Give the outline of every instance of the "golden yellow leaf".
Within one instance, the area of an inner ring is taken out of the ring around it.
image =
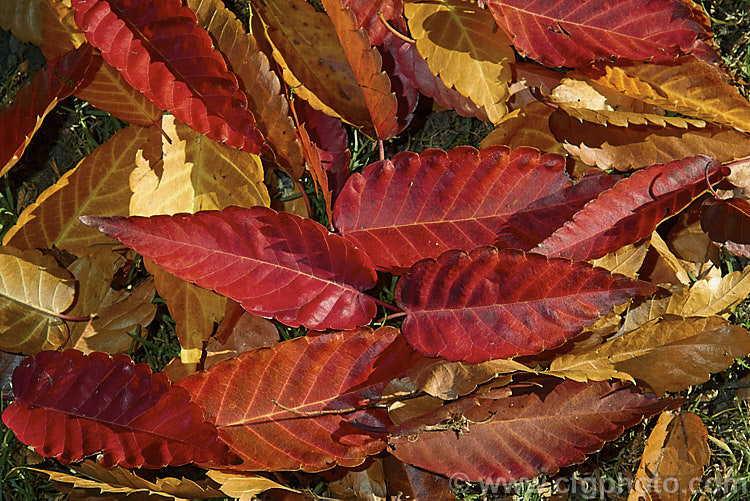
[[[719,71],[711,65],[689,56],[667,63],[639,63],[627,66],[605,66],[603,74],[594,80],[598,83],[610,86],[621,92],[668,110],[735,128],[745,132],[750,132],[750,104],[731,83],[727,82]]]
[[[431,71],[442,79],[448,88],[452,87],[486,110],[489,120],[495,124],[507,114],[506,102],[509,96],[508,86],[512,76],[510,65],[515,59],[512,43],[503,30],[496,29],[494,18],[490,12],[471,3],[457,0],[441,0],[436,2],[406,3],[404,8],[411,34],[417,41],[417,49],[422,57],[426,59]]]
[[[230,10],[225,7],[223,2],[216,0],[188,0],[188,6],[195,12],[199,22],[213,38],[218,49],[222,51],[230,66],[237,76],[241,87],[248,98],[248,107],[253,113],[258,127],[270,146],[275,159],[289,174],[292,178],[297,179],[304,173],[304,163],[301,147],[296,138],[294,124],[289,114],[289,107],[276,73],[270,69],[268,58],[258,48],[254,37],[246,33],[241,23]]]
[[[656,251],[670,270],[672,271],[679,282],[684,285],[690,284],[691,280],[689,275],[681,260],[674,255],[658,232],[654,231],[651,238],[650,244]]]
[[[564,373],[567,377],[598,380],[614,377],[623,378],[622,372],[644,382],[657,394],[662,395],[667,391],[680,391],[692,385],[705,382],[713,372],[719,372],[732,364],[734,359],[750,354],[750,333],[738,326],[729,325],[728,321],[719,317],[694,317],[686,318],[669,315],[661,319],[655,319],[636,329],[612,340],[591,351],[574,355],[564,355],[551,362],[550,372]]]
[[[677,117],[672,117],[649,113],[639,113],[626,111],[612,110],[594,110],[586,108],[575,107],[568,104],[560,104],[559,108],[572,117],[582,121],[594,123],[602,125],[612,125],[626,127],[632,125],[647,125],[651,124],[663,127],[669,126],[686,129],[690,126],[699,128],[707,125],[704,121],[696,119]]]
[[[35,250],[22,251],[8,246],[1,246],[0,251],[0,350],[33,355],[43,350],[56,349],[64,344],[68,339],[69,335],[68,326],[57,316],[70,308],[75,298],[75,282],[68,271],[60,267],[54,259]]]
[[[691,412],[665,411],[660,416],[647,441],[628,501],[689,501],[694,491],[700,486],[704,468],[709,464],[710,454],[707,429],[699,416]]]
[[[370,124],[370,114],[364,97],[330,20],[324,13],[318,12],[304,0],[252,0],[252,5],[265,24],[265,33],[275,50],[273,54],[275,60],[282,69],[284,78],[297,95],[309,102],[314,108],[358,126]],[[296,87],[300,82],[304,88]]]
[[[149,138],[159,140],[159,132],[154,128],[148,129],[136,126],[131,126],[116,133],[111,139],[85,158],[72,170],[63,175],[58,182],[43,192],[34,203],[28,206],[20,215],[17,222],[4,237],[3,244],[23,248],[50,248],[54,246],[77,255],[82,255],[90,251],[92,245],[115,242],[98,231],[78,222],[78,216],[92,214],[105,216],[118,215],[128,215],[128,205],[131,193],[128,187],[128,179],[135,164],[136,154],[142,149]]]
[[[23,42],[29,43],[39,46],[43,44],[42,27],[42,14],[37,0],[0,0],[0,28],[7,31],[11,31],[16,38]]]
[[[121,254],[105,248],[77,260],[68,267],[79,283],[78,300],[69,314],[73,316],[88,316],[96,313],[96,318],[86,323],[79,322],[71,325],[71,335],[67,347],[77,349],[85,353],[93,351],[104,351],[111,354],[127,352],[132,344],[132,338],[126,333],[137,331],[139,325],[145,328],[153,319],[156,312],[156,305],[152,303],[155,293],[153,281],[149,279],[132,289],[115,290],[110,287],[114,275],[127,260]]]
[[[50,60],[71,50],[76,49],[86,42],[85,33],[74,22],[75,11],[72,7],[72,0],[37,0],[41,12],[43,43],[40,47],[46,59]]]
[[[108,469],[91,460],[85,460],[81,465],[73,468],[87,477],[80,477],[59,472],[33,468],[31,470],[47,475],[51,480],[69,485],[76,488],[87,489],[93,489],[101,493],[107,493],[131,495],[140,493],[153,496],[157,499],[172,499],[176,500],[205,499],[222,496],[221,492],[214,488],[206,485],[201,485],[186,478],[179,479],[170,477],[158,478],[153,482],[138,476],[135,472],[119,467]]]
[[[550,95],[551,100],[555,103],[562,105],[567,105],[577,108],[586,108],[592,110],[604,110],[611,111],[615,109],[607,103],[607,98],[588,83],[584,81],[568,78],[563,78],[558,86],[553,89]]]
[[[281,489],[294,492],[296,491],[267,478],[258,475],[226,473],[212,470],[209,470],[207,474],[209,478],[218,483],[222,492],[228,496],[238,499],[240,501],[250,501],[256,498],[257,495],[269,489]]]
[[[637,278],[640,269],[648,252],[649,242],[645,242],[638,245],[627,245],[601,258],[590,261],[592,265],[604,268],[613,273],[619,273],[627,276],[631,278]]]
[[[549,118],[555,109],[537,101],[529,104],[523,108],[514,110],[501,119],[495,126],[494,130],[487,135],[479,144],[482,149],[496,145],[504,145],[514,148],[522,146],[530,146],[549,153],[566,154],[563,145],[554,137],[549,128]]]

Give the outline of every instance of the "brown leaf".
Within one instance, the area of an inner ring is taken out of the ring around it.
[[[511,79],[511,64],[515,59],[511,41],[503,31],[495,29],[495,22],[490,12],[470,3],[454,0],[442,0],[438,2],[405,3],[405,12],[411,34],[416,40],[417,50],[427,61],[432,72],[440,77],[447,87],[452,87],[478,105],[484,108],[490,121],[496,124],[507,112],[506,102],[509,96],[508,85]]]
[[[242,89],[248,97],[248,106],[256,118],[256,126],[260,129],[272,151],[272,155],[276,162],[283,167],[293,179],[298,179],[304,172],[302,151],[294,133],[294,124],[289,114],[289,106],[280,84],[278,76],[270,68],[267,56],[259,50],[254,37],[246,33],[241,23],[230,10],[225,7],[223,2],[216,0],[188,0],[188,5],[195,12],[199,22],[213,38],[216,46],[221,50],[238,79]]]
[[[215,337],[211,337],[206,346],[206,357],[203,369],[207,369],[221,361],[236,357],[240,354],[255,348],[272,346],[278,343],[280,337],[277,327],[269,320],[241,310],[241,316],[229,333],[228,339],[223,344]],[[224,322],[219,327],[220,332]],[[224,321],[228,320],[225,315]]]
[[[398,498],[399,494],[404,499],[440,501],[452,501],[456,498],[454,493],[450,490],[448,480],[444,477],[426,472],[398,460],[392,456],[388,456],[383,461],[383,467],[388,495]]]
[[[370,466],[365,469],[350,470],[340,479],[328,484],[329,494],[336,499],[378,501],[386,501],[386,487],[382,460],[375,459]]]
[[[292,489],[262,476],[249,474],[229,473],[212,470],[208,470],[207,476],[219,484],[220,488],[225,495],[236,498],[240,501],[249,501],[257,499],[257,495],[270,489],[281,489],[289,491],[296,492]]]
[[[688,412],[677,414],[673,411],[665,411],[660,416],[654,429],[649,437],[627,501],[690,501],[693,492],[701,485],[700,481],[705,467],[709,465],[710,451],[708,445],[708,433],[706,427],[698,415]]]
[[[30,43],[39,46],[43,44],[42,25],[42,17],[41,10],[37,1],[0,0],[0,10],[3,14],[0,17],[0,28],[7,31],[11,31],[16,38],[23,42]]]
[[[524,372],[531,372],[530,368],[518,362],[506,359],[492,360],[477,364],[471,364],[463,362],[450,362],[443,360],[425,359],[413,367],[411,371],[411,377],[418,388],[435,397],[445,400],[452,400],[468,394],[475,390],[477,386],[486,382],[500,375],[519,371]]]
[[[68,326],[57,316],[70,308],[75,298],[75,282],[68,271],[60,267],[52,257],[43,255],[37,250],[22,251],[8,246],[1,246],[0,251],[0,350],[32,355],[44,350],[57,349],[67,341],[69,334]]]
[[[750,216],[750,203],[745,199],[734,197],[728,199],[710,198],[704,201],[701,210],[701,227],[708,235],[710,239],[719,244],[729,243],[734,245],[730,251],[739,251],[739,255],[750,256]]]
[[[706,381],[712,372],[719,372],[732,364],[734,358],[742,357],[750,353],[750,334],[742,327],[729,325],[727,321],[719,317],[697,318],[685,318],[668,315],[662,319],[652,321],[589,352],[575,355],[565,355],[554,360],[550,367],[551,371],[576,373],[576,380],[580,375],[593,380],[601,380],[613,377],[623,378],[623,372],[638,380],[643,381],[658,395],[662,395],[667,391],[675,392]]]
[[[81,256],[90,251],[91,245],[114,242],[94,229],[78,223],[78,217],[85,214],[116,215],[127,215],[131,193],[128,187],[128,178],[138,155],[147,141],[159,140],[159,133],[156,129],[131,126],[118,132],[108,141],[85,158],[72,170],[63,175],[58,182],[43,192],[34,203],[28,206],[20,215],[17,222],[4,237],[3,244],[24,248],[49,248],[53,246]]]

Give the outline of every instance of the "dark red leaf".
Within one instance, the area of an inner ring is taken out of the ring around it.
[[[559,467],[582,462],[586,454],[599,450],[605,442],[615,439],[626,428],[637,424],[643,417],[652,415],[666,408],[676,408],[678,400],[659,400],[654,394],[642,394],[634,387],[612,382],[596,382],[582,383],[538,378],[530,380],[524,391],[517,386],[512,396],[497,395],[493,392],[466,397],[437,409],[428,415],[408,421],[393,429],[389,442],[393,447],[392,454],[403,461],[446,476],[462,473],[468,481],[512,482],[535,477],[542,473],[555,473]]]
[[[190,397],[184,389],[172,386],[163,374],[153,374],[146,364],[135,364],[125,355],[110,356],[101,352],[94,352],[87,356],[75,350],[61,352],[46,351],[25,360],[13,373],[15,400],[2,414],[3,421],[20,440],[44,456],[56,458],[64,463],[81,461],[85,457],[101,452],[103,456],[102,463],[105,467],[121,466],[126,468],[176,466],[188,463],[226,463],[229,459],[226,445],[220,441],[214,426],[204,421],[200,407],[190,402]]]
[[[637,242],[649,236],[661,221],[680,212],[707,189],[706,172],[712,183],[722,179],[729,173],[728,169],[707,156],[696,156],[659,165],[650,166],[617,183],[588,204],[568,222],[533,250],[551,257],[565,257],[576,260],[587,260],[599,258],[628,244]]]
[[[533,354],[559,346],[616,305],[638,295],[645,295],[656,291],[652,285],[594,267],[584,262],[575,262],[565,259],[550,259],[538,254],[528,254],[515,250],[499,250],[493,247],[481,247],[469,253],[461,251],[447,251],[436,260],[428,259],[418,262],[399,282],[396,289],[396,303],[408,314],[401,327],[409,344],[426,356],[436,356],[452,361],[481,362],[494,359]]]
[[[414,84],[413,80],[409,78],[402,72],[398,61],[398,42],[407,43],[400,40],[390,32],[385,42],[377,47],[382,58],[383,69],[389,77],[391,82],[391,88],[395,94],[398,102],[397,115],[398,125],[396,129],[399,133],[409,126],[414,116],[415,111],[419,101],[419,91]],[[399,18],[396,24],[403,25],[403,31],[407,31],[403,19]],[[394,43],[393,40],[399,41]]]
[[[368,253],[378,268],[400,273],[421,259],[435,257],[450,249],[469,250],[486,244],[529,250],[550,235],[591,199],[614,184],[615,178],[602,175],[587,177],[575,186],[566,174],[564,157],[528,148],[491,147],[480,151],[470,147],[460,147],[447,152],[431,149],[418,154],[408,152],[399,153],[390,160],[374,162],[361,173],[353,175],[340,195],[334,208],[334,223],[343,235]]]
[[[373,299],[361,292],[374,286],[377,278],[369,258],[361,251],[339,236],[331,234],[317,222],[287,213],[278,213],[264,207],[245,208],[229,207],[224,210],[151,217],[113,217],[83,216],[81,221],[120,241],[175,275],[238,301],[247,310],[260,316],[271,317],[292,326],[304,325],[312,329],[351,329],[368,323],[377,312]]]
[[[552,0],[486,0],[498,24],[511,36],[518,51],[548,66],[582,67],[594,61],[610,61],[615,58],[643,61],[663,62],[694,51],[705,57],[706,41],[712,37],[703,25],[700,13],[683,0],[622,0],[615,2],[604,0],[580,0],[571,3]]]
[[[0,108],[0,175],[5,174],[19,159],[46,115],[62,100],[69,96],[92,75],[95,70],[96,59],[92,55],[91,47],[87,44],[76,50],[71,51],[50,61],[46,68],[36,73],[27,85],[18,90],[13,99],[13,103]]]
[[[198,24],[194,12],[177,0],[73,0],[73,6],[77,11],[75,18],[79,27],[86,32],[87,40],[100,50],[105,60],[120,71],[127,82],[140,91],[159,108],[168,110],[196,131],[228,145],[253,153],[260,153],[263,143],[262,134],[255,128],[253,115],[247,108],[247,97],[239,88],[236,76],[229,71],[222,55],[214,49],[211,38]]]
[[[373,408],[389,380],[402,376],[419,357],[404,341],[397,329],[384,327],[377,330],[362,328],[356,331],[306,336],[244,353],[239,358],[218,364],[206,372],[198,373],[181,380],[178,384],[189,391],[193,400],[201,405],[210,420],[216,425],[220,436],[244,462],[235,468],[245,470],[292,470],[321,471],[337,464],[349,467],[361,464],[367,456],[380,452],[385,445],[383,431],[390,423],[385,408]]]
[[[367,33],[370,40],[373,45],[381,45],[385,39],[392,35],[385,25],[383,21],[393,23],[403,16],[403,0],[382,0],[375,2],[368,0],[342,0],[343,7],[351,9],[357,18],[358,26],[364,28]],[[378,16],[382,16],[382,21]]]
[[[715,243],[727,245],[728,249],[735,254],[750,257],[750,216],[750,203],[746,200],[738,198],[732,198],[724,200],[715,198],[708,198],[701,207],[701,227]]]

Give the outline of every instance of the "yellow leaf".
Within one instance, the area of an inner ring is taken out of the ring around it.
[[[64,344],[68,340],[69,334],[68,327],[57,315],[62,314],[72,305],[75,298],[75,283],[70,273],[60,267],[52,257],[46,256],[35,250],[23,251],[3,245],[0,249],[0,350],[33,355],[43,350],[56,349]]]
[[[448,88],[452,87],[485,109],[490,122],[497,123],[507,112],[506,102],[509,96],[508,85],[512,77],[510,65],[515,59],[511,41],[503,31],[496,29],[495,21],[490,12],[470,3],[456,0],[441,0],[437,2],[406,3],[404,7],[411,35],[417,40],[417,50],[427,61],[431,71],[442,79]]]
[[[647,241],[639,245],[627,245],[601,258],[590,261],[592,265],[604,268],[613,273],[619,273],[627,276],[631,278],[637,278],[640,269],[645,259],[649,246]]]
[[[560,108],[572,117],[584,122],[589,122],[604,125],[612,125],[626,127],[630,125],[649,125],[651,124],[663,127],[671,126],[679,128],[686,129],[690,126],[695,127],[705,127],[706,123],[702,120],[678,117],[672,117],[649,113],[639,113],[626,111],[612,110],[594,110],[586,108],[575,107],[568,104],[561,104]]]
[[[209,470],[207,476],[219,484],[221,491],[228,496],[236,498],[240,501],[250,501],[256,498],[257,495],[269,489],[281,489],[294,492],[294,490],[262,476],[249,474],[242,475]]]
[[[118,215],[128,215],[128,205],[131,193],[128,187],[128,178],[135,163],[136,155],[150,138],[158,141],[159,133],[155,128],[146,129],[138,126],[131,126],[116,133],[111,139],[85,158],[72,170],[63,175],[58,182],[43,192],[34,203],[28,206],[20,215],[17,222],[4,237],[3,244],[23,248],[49,248],[55,246],[76,255],[82,255],[90,251],[91,245],[115,242],[98,231],[78,222],[78,216],[92,214],[105,216]]]

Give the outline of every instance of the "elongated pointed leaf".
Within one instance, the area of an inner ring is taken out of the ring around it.
[[[133,364],[126,355],[111,356],[98,351],[86,356],[74,349],[61,352],[46,351],[24,361],[14,373],[13,380],[15,402],[2,413],[3,421],[21,441],[35,448],[37,452],[47,457],[54,457],[65,463],[81,461],[84,457],[101,452],[103,456],[102,463],[105,467],[113,466],[158,468],[168,465],[180,465],[192,462],[227,462],[227,447],[218,439],[216,428],[203,421],[200,407],[190,402],[188,393],[184,389],[171,386],[165,376],[153,373],[146,364]]]
[[[645,4],[640,0],[623,0],[616,2],[601,0],[578,1],[572,4],[550,0],[488,0],[488,5],[499,25],[513,37],[513,43],[522,55],[530,57],[547,66],[562,66],[575,67],[584,66],[594,61],[616,58],[643,61],[669,61],[680,55],[694,51],[706,52],[706,41],[710,38],[702,18],[688,3],[681,0],[655,0]]]
[[[70,274],[59,266],[53,257],[42,255],[38,250],[21,251],[9,246],[1,246],[0,254],[0,351],[34,354],[42,350],[59,348],[67,341],[70,333],[68,327],[57,315],[66,312],[72,305],[75,299],[76,291],[75,282]]]
[[[644,417],[676,405],[674,401],[659,401],[654,394],[642,394],[633,386],[604,382],[585,384],[569,381],[556,382],[545,379],[533,380],[539,382],[523,391],[516,387],[513,396],[496,398],[494,392],[467,397],[442,407],[423,417],[410,420],[391,430],[392,435],[389,439],[393,455],[405,462],[447,476],[459,473],[469,482],[488,478],[494,482],[510,482],[534,477],[542,473],[554,473],[559,467],[581,462],[586,454],[599,450],[604,443],[619,436],[625,428],[635,425]]]
[[[87,46],[77,50],[69,52],[50,62],[46,68],[36,73],[29,84],[19,90],[14,97],[13,103],[0,109],[0,145],[0,175],[4,175],[18,161],[47,114],[63,99],[69,96],[89,77],[92,58],[91,48]]]
[[[615,179],[600,175],[588,177],[574,186],[565,171],[565,160],[562,156],[547,154],[528,148],[509,149],[504,147],[489,148],[479,151],[469,147],[460,147],[447,152],[431,149],[418,155],[410,152],[399,153],[390,161],[374,162],[361,173],[352,176],[337,200],[334,210],[334,222],[342,234],[367,252],[379,268],[397,272],[402,271],[421,259],[434,258],[451,249],[470,250],[479,246],[492,244],[528,250],[551,234],[596,195],[613,184]]]
[[[620,181],[588,204],[560,229],[536,247],[534,251],[553,257],[565,257],[577,260],[586,260],[599,258],[627,244],[634,243],[649,236],[660,222],[680,212],[707,189],[706,176],[713,183],[729,174],[730,170],[709,157],[696,156],[659,165],[654,165],[638,172],[626,179]]]
[[[613,307],[637,295],[649,294],[656,289],[649,284],[613,274],[582,262],[574,262],[564,259],[548,259],[544,256],[513,250],[499,250],[493,247],[482,247],[470,252],[448,251],[435,260],[429,259],[418,262],[399,282],[396,289],[396,303],[408,314],[401,328],[409,344],[426,356],[438,356],[452,361],[481,362],[492,359],[534,354],[560,345]]]
[[[701,208],[701,227],[713,241],[722,244],[726,242],[738,244],[734,247],[746,247],[750,242],[750,204],[747,200],[740,198],[721,199],[711,198],[704,202]]]
[[[263,142],[262,134],[255,128],[253,115],[247,108],[247,96],[239,89],[236,77],[229,71],[223,58],[214,48],[210,37],[197,23],[195,14],[178,0],[164,0],[156,4],[148,0],[73,0],[73,7],[77,10],[76,22],[86,33],[89,42],[100,50],[105,60],[120,71],[130,85],[138,89],[159,108],[171,111],[174,115],[197,131],[225,144],[254,153],[260,153]]]
[[[349,467],[361,464],[368,455],[376,454],[385,447],[384,434],[366,430],[390,425],[385,408],[365,408],[377,402],[387,382],[404,374],[419,356],[408,347],[396,328],[384,327],[374,331],[366,327],[353,332],[341,332],[303,337],[284,342],[270,348],[262,348],[245,353],[236,359],[218,364],[207,371],[190,376],[177,383],[189,391],[193,400],[201,405],[209,419],[217,426],[220,436],[244,462],[236,468],[246,470],[293,470],[320,471],[337,464]]]
[[[279,213],[263,207],[246,208],[230,207],[220,211],[209,211],[171,216],[108,218],[89,216],[82,218],[84,222],[117,239],[175,275],[240,302],[247,311],[262,316],[273,317],[291,326],[304,325],[312,329],[351,329],[368,323],[376,313],[375,301],[361,292],[375,286],[376,275],[369,259],[364,253],[339,236],[330,234],[319,223],[287,213]]]

